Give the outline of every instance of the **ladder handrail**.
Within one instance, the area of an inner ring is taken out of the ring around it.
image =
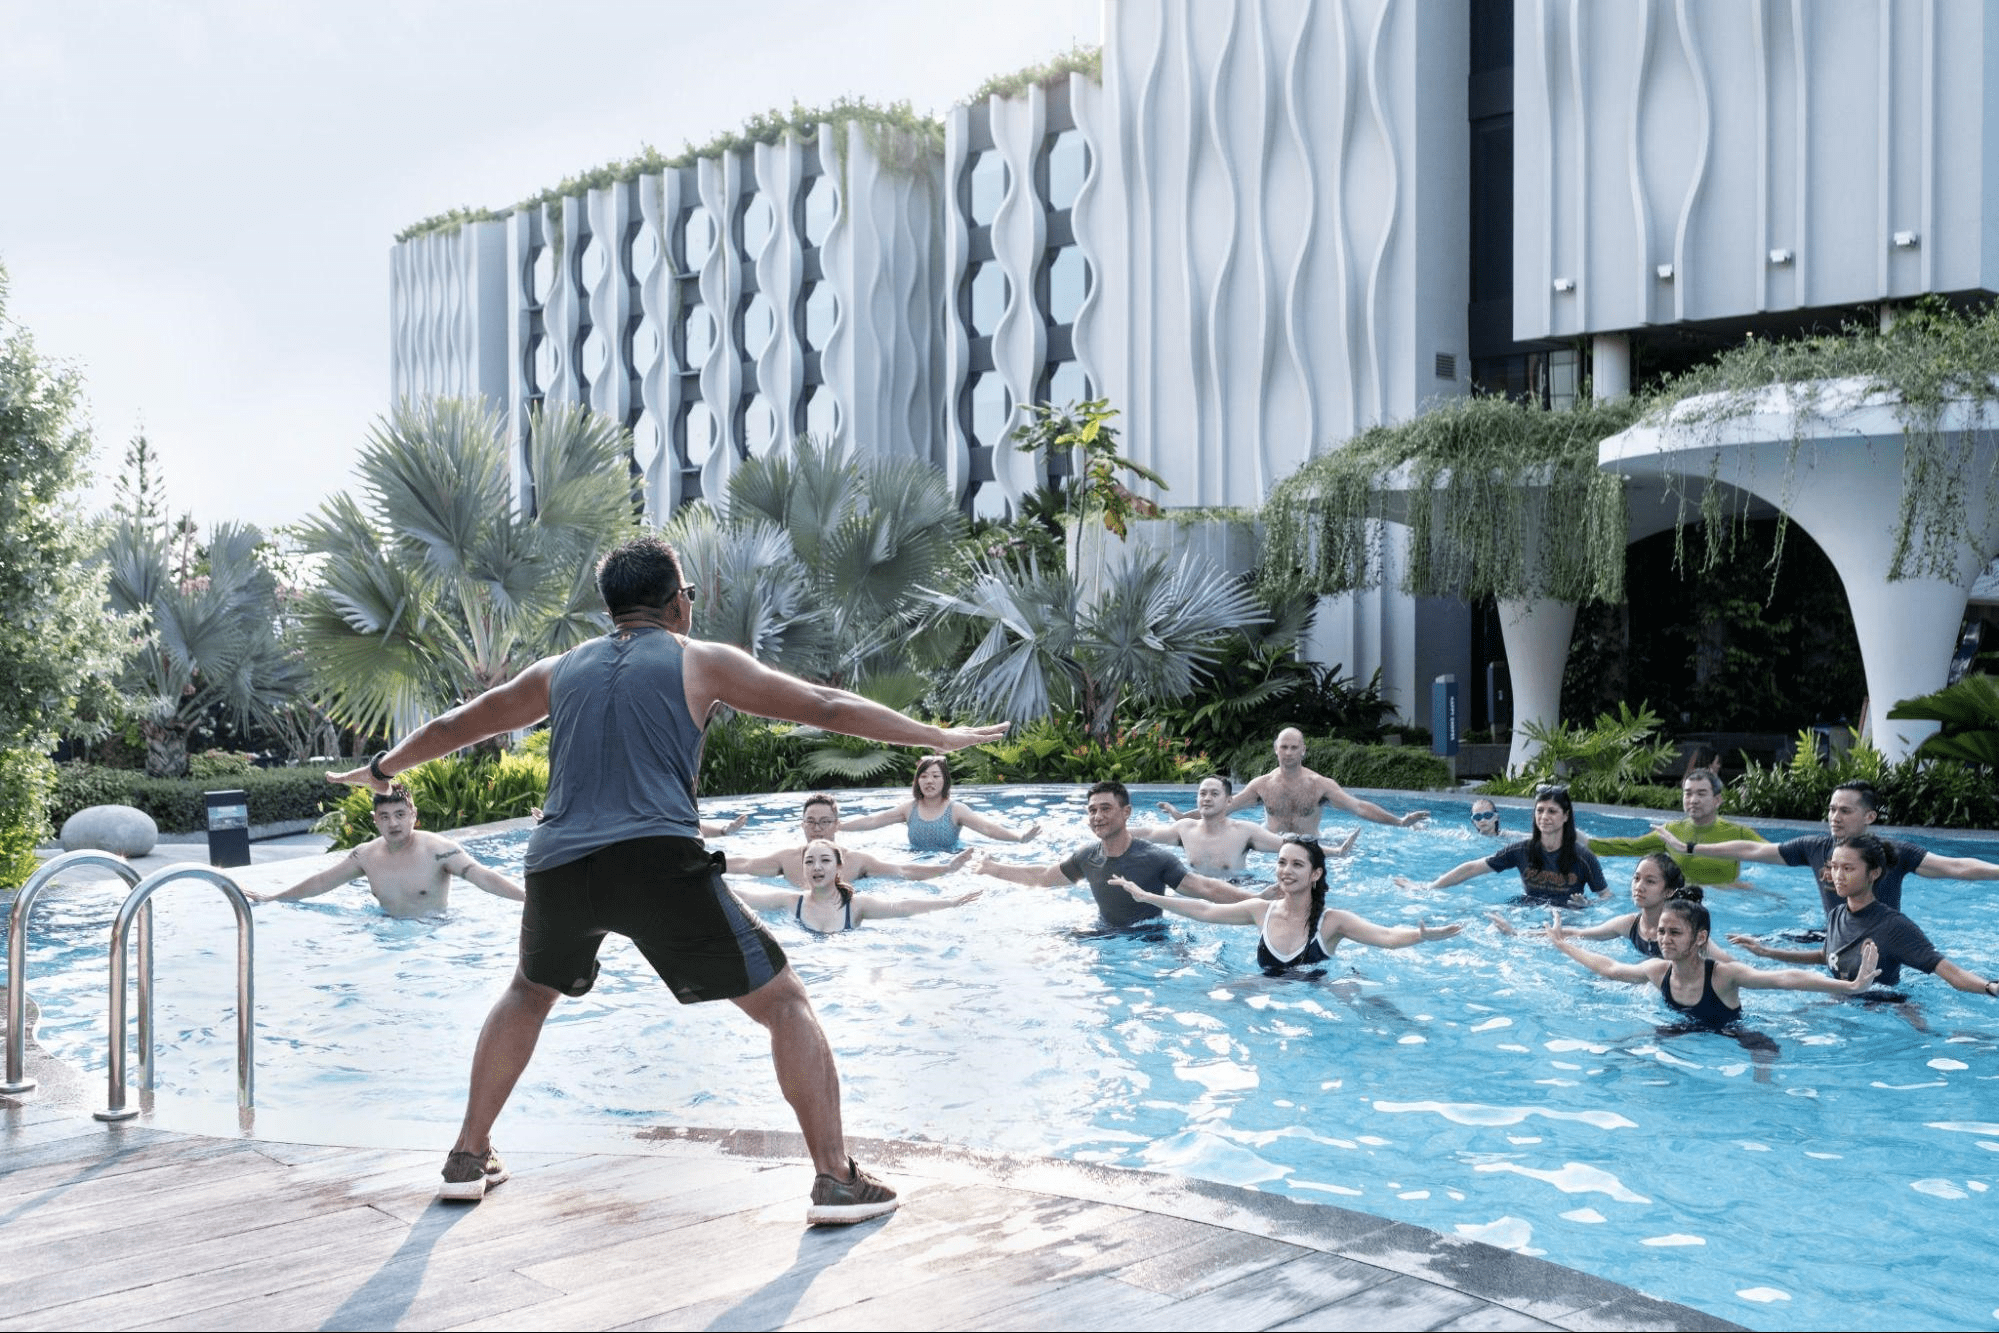
[[[34,1090],[38,1081],[24,1077],[26,1030],[26,926],[35,900],[65,871],[89,864],[115,871],[129,887],[138,885],[141,875],[124,857],[98,850],[77,850],[55,856],[32,873],[16,894],[8,928],[7,951],[9,983],[4,1083],[0,1083],[0,1094],[14,1095]],[[150,1032],[150,995],[141,1001],[141,1024]],[[150,947],[150,913],[141,927],[142,947]]]
[[[106,1108],[93,1113],[100,1120],[124,1120],[138,1113],[125,1105],[127,944],[134,922],[149,917],[150,897],[167,884],[180,879],[201,879],[221,889],[230,904],[237,922],[237,1100],[240,1108],[253,1106],[254,932],[249,901],[233,878],[211,867],[195,863],[179,863],[162,868],[140,881],[131,891],[112,925],[110,951],[108,1098]],[[150,1009],[151,973],[150,947],[141,947],[141,1010]],[[141,1054],[148,1087],[151,1083],[150,1024],[142,1024],[142,1036],[148,1048]],[[142,940],[150,934],[141,924]]]

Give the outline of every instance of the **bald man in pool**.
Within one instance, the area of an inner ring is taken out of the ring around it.
[[[701,842],[694,790],[706,724],[723,707],[881,742],[947,752],[1003,738],[1006,725],[944,728],[920,722],[849,691],[808,683],[766,666],[736,647],[690,638],[695,595],[670,544],[646,535],[611,550],[597,566],[597,585],[613,621],[609,633],[527,667],[520,675],[443,714],[336,781],[387,791],[395,772],[502,733],[550,720],[550,779],[544,819],[533,831],[524,857],[526,888],[517,968],[482,1029],[474,1056],[464,1122],[444,1165],[440,1197],[472,1201],[508,1177],[489,1139],[491,1127],[530,1060],[548,1014],[559,998],[590,992],[598,973],[597,950],[608,932],[626,935],[682,1003],[729,1000],[767,1031],[779,1087],[795,1114],[817,1174],[805,1220],[811,1225],[856,1223],[896,1209],[895,1190],[857,1167],[844,1142],[838,1071],[804,987],[763,922],[731,893],[722,875],[726,860]]]
[[[1221,814],[1228,816],[1259,802],[1264,806],[1266,827],[1272,834],[1293,833],[1317,836],[1320,826],[1322,806],[1332,805],[1371,822],[1407,827],[1428,819],[1428,811],[1418,810],[1398,818],[1374,803],[1348,793],[1340,783],[1303,766],[1305,740],[1299,729],[1288,727],[1279,732],[1273,746],[1278,765],[1271,771],[1252,780],[1226,804]],[[1172,807],[1166,807],[1177,820],[1192,817]]]
[[[281,892],[262,894],[245,891],[252,902],[291,901],[317,896],[363,875],[386,916],[402,918],[437,916],[447,909],[450,877],[455,874],[483,891],[518,902],[526,900],[522,885],[481,863],[450,839],[417,828],[417,813],[405,789],[395,784],[388,791],[375,793],[373,814],[379,836],[355,848],[344,859]]]

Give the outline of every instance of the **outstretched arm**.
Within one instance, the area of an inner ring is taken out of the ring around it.
[[[1776,948],[1764,945],[1752,935],[1737,933],[1728,936],[1729,941],[1756,956],[1789,963],[1824,964],[1826,959],[1823,947],[1816,950],[1788,949]]]
[[[1668,966],[1658,960],[1647,964],[1633,965],[1619,963],[1604,955],[1585,950],[1571,940],[1563,927],[1559,910],[1553,912],[1548,937],[1556,948],[1601,977],[1628,984],[1643,984],[1657,980],[1658,969]]]
[[[1570,938],[1597,940],[1611,939],[1626,935],[1636,917],[1636,913],[1627,913],[1604,922],[1583,928],[1565,931]]]
[[[1322,778],[1321,793],[1327,801],[1369,821],[1404,828],[1428,820],[1429,812],[1425,810],[1413,811],[1403,816],[1392,815],[1379,805],[1349,793],[1337,782],[1329,778]]]
[[[914,800],[906,800],[892,808],[872,814],[851,818],[843,816],[840,822],[843,831],[864,831],[906,820]]]
[[[1108,883],[1123,890],[1136,900],[1153,904],[1173,913],[1194,919],[1221,924],[1260,924],[1260,919],[1252,905],[1262,900],[1246,896],[1236,901],[1190,901],[1184,898],[1148,892],[1122,876],[1110,876]]]
[[[795,890],[777,889],[752,886],[730,879],[727,884],[733,894],[747,906],[761,910],[791,908],[801,900],[803,895]]]
[[[1385,926],[1341,909],[1329,909],[1321,916],[1320,935],[1329,948],[1340,938],[1347,938],[1368,946],[1386,949],[1397,949],[1457,935],[1463,928],[1462,921],[1434,927],[1421,922],[1414,926]]]
[[[1999,988],[1999,982],[1988,980],[1969,972],[1944,958],[1938,962],[1936,974],[1959,991],[1969,993],[1979,993],[1992,997]]]
[[[1032,824],[1024,830],[1017,832],[999,821],[972,809],[963,802],[954,802],[952,808],[960,825],[997,840],[1020,842],[1032,840],[1040,831],[1039,823]]]
[[[754,856],[728,855],[726,868],[731,873],[759,877],[779,877],[787,874],[782,850]]]
[[[365,874],[356,849],[334,864],[280,892],[262,894],[246,891],[245,897],[253,902],[276,901],[294,901],[317,896]]]
[[[1261,897],[1226,882],[1190,871],[1174,887],[1178,893],[1215,903],[1228,904]]]
[[[1999,879],[1999,864],[1970,857],[1945,857],[1929,852],[1912,872],[1920,877],[1947,878],[1962,880],[1986,880]]]
[[[974,849],[964,848],[948,862],[940,864],[887,862],[870,854],[848,852],[853,861],[856,876],[866,874],[914,881],[931,879],[960,869],[970,861],[974,854]]]
[[[1726,979],[1738,989],[1773,989],[1838,994],[1857,994],[1871,987],[1880,973],[1878,948],[1871,939],[1864,942],[1856,975],[1852,980],[1843,980],[1824,972],[1798,969],[1759,970],[1742,963],[1717,963],[1714,974],[1717,981]]]
[[[698,824],[703,838],[727,836],[736,833],[746,825],[748,817],[748,813],[739,813],[734,819],[725,824],[703,820]]]
[[[518,902],[525,902],[525,891],[519,883],[478,861],[461,847],[454,843],[448,844],[449,852],[444,862],[445,868],[479,889],[499,897]]]
[[[998,862],[989,855],[983,855],[973,864],[972,870],[976,873],[1031,887],[1064,887],[1071,883],[1058,864],[1038,865],[1022,865]]]
[[[1177,821],[1172,823],[1128,826],[1128,831],[1132,837],[1156,843],[1168,845],[1181,845],[1180,825]]]
[[[872,894],[856,894],[853,900],[854,915],[856,922],[871,919],[905,918],[949,909],[964,905],[980,897],[984,890],[973,890],[953,897],[888,899]]]
[[[411,767],[500,734],[527,728],[548,715],[549,683],[556,657],[539,660],[508,683],[495,687],[425,723],[379,757],[380,769],[391,777]],[[347,772],[327,775],[332,781],[386,793],[391,783],[376,779],[368,764]]]
[[[1693,848],[1663,825],[1654,825],[1653,832],[1669,851],[1684,855],[1694,850],[1700,856],[1728,860],[1748,861],[1776,865],[1784,864],[1778,844],[1740,839],[1703,843]]]
[[[1396,886],[1405,889],[1438,889],[1447,888],[1492,871],[1485,858],[1477,858],[1460,864],[1429,883],[1418,883],[1404,876],[1393,877]]]
[[[836,687],[813,684],[771,668],[733,645],[689,639],[686,643],[683,661],[687,705],[692,716],[705,719],[715,701],[763,717],[799,723],[892,745],[921,746],[936,752],[948,752],[1003,738],[1008,725],[943,728],[917,721],[879,703]]]

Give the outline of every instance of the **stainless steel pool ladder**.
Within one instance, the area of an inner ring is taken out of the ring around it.
[[[139,1114],[126,1106],[125,1067],[126,994],[128,943],[136,942],[139,959],[137,982],[138,1042],[142,1088],[150,1090],[154,1083],[152,895],[165,885],[179,879],[202,879],[219,887],[229,901],[237,923],[237,1102],[244,1109],[253,1106],[254,930],[247,898],[232,878],[203,864],[183,863],[168,866],[144,878],[123,858],[103,852],[77,851],[53,858],[33,874],[17,894],[8,929],[9,991],[5,1062],[7,1076],[0,1093],[13,1094],[32,1090],[37,1082],[24,1077],[26,990],[26,923],[35,899],[64,871],[88,864],[111,869],[132,886],[112,925],[110,948],[108,1106],[94,1113],[99,1120],[119,1121]]]

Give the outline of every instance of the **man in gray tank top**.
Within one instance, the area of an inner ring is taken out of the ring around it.
[[[894,1210],[895,1192],[856,1166],[844,1147],[837,1069],[808,997],[773,936],[729,892],[722,877],[724,858],[701,845],[694,790],[705,723],[718,706],[884,742],[948,751],[1001,738],[1006,726],[935,728],[844,690],[808,683],[767,667],[733,646],[689,639],[694,598],[670,544],[645,536],[609,552],[598,567],[598,585],[615,623],[609,635],[533,665],[518,677],[432,720],[362,767],[332,779],[383,791],[397,772],[499,734],[550,719],[550,785],[544,818],[529,841],[519,967],[483,1027],[475,1053],[465,1119],[445,1168],[441,1197],[474,1200],[507,1177],[488,1137],[558,997],[583,995],[595,983],[597,947],[610,930],[629,936],[682,1003],[729,999],[769,1032],[780,1087],[795,1113],[817,1170],[808,1223],[853,1223]]]

